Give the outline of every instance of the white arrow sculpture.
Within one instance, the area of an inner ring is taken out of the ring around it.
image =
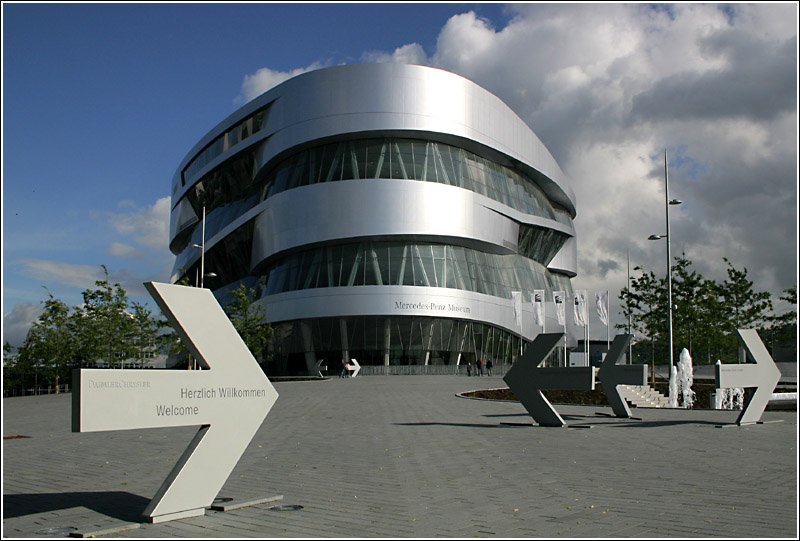
[[[756,388],[736,422],[739,425],[758,423],[770,399],[773,391],[780,379],[781,374],[755,329],[737,329],[740,345],[744,350],[753,363],[741,364],[716,364],[716,388]]]
[[[515,362],[503,378],[510,389],[533,418],[540,426],[563,427],[567,424],[543,394],[541,389],[588,390],[595,389],[594,367],[539,367],[563,337],[563,333],[539,334],[525,351],[521,358]]]
[[[204,514],[206,507],[210,506],[278,397],[277,393],[242,340],[209,289],[146,282],[146,287],[177,332],[204,370],[110,370],[90,369],[74,370],[73,378],[72,431],[83,432],[200,425],[200,429],[143,513],[154,523]]]
[[[351,359],[351,364],[346,366],[348,369],[352,368],[352,372],[349,377],[356,377],[360,370],[360,366],[356,359],[352,358]]]

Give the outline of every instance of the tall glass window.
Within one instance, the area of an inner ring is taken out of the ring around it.
[[[490,254],[463,247],[426,243],[386,242],[365,242],[319,247],[291,254],[270,265],[264,273],[264,296],[291,291],[324,287],[344,287],[382,285],[397,285],[452,288],[482,293],[504,298],[511,298],[511,291],[532,291],[536,289],[557,290],[561,288],[571,291],[569,279],[561,280],[540,263],[519,255],[502,255]]]
[[[217,157],[235,145],[252,135],[258,132],[264,127],[268,109],[272,104],[268,104],[250,116],[244,119],[214,139],[189,162],[181,173],[183,185],[199,171]]]
[[[262,200],[281,192],[297,187],[315,183],[359,179],[400,179],[436,182],[464,188],[484,195],[525,213],[561,221],[564,217],[562,208],[560,216],[535,182],[512,169],[457,147],[433,141],[393,138],[381,138],[335,142],[306,149],[285,159],[276,165],[266,177],[261,196]]]

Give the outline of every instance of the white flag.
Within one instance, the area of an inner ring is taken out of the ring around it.
[[[545,290],[534,290],[532,297],[532,300],[534,312],[535,324],[539,326],[542,326],[544,322],[544,315],[543,310]]]
[[[515,322],[516,321],[517,328],[522,329],[522,292],[518,291],[513,291],[511,292],[514,303]]]
[[[574,320],[576,325],[581,326],[586,326],[588,318],[588,314],[586,302],[586,297],[587,293],[586,290],[576,290],[574,293]]]
[[[558,323],[563,326],[565,325],[565,309],[564,305],[565,297],[565,291],[554,291],[553,295]]]
[[[604,325],[608,326],[608,291],[596,292],[596,300],[597,312],[600,319]]]

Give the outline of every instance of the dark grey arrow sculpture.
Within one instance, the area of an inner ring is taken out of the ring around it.
[[[647,385],[647,365],[637,364],[626,365],[617,363],[623,356],[634,336],[623,334],[615,336],[599,372],[599,378],[605,395],[615,415],[621,418],[630,418],[631,414],[628,404],[620,394],[618,390],[618,385]]]
[[[541,389],[588,390],[594,389],[594,367],[538,367],[552,351],[563,337],[563,333],[553,333],[549,334],[539,334],[522,356],[509,370],[503,379],[531,416],[540,426],[557,427],[567,426],[565,422],[542,393]]]
[[[738,329],[737,331],[741,347],[745,350],[747,357],[753,363],[739,364],[716,364],[716,388],[756,388],[754,393],[743,409],[736,422],[737,425],[753,424],[759,422],[764,411],[776,386],[780,379],[781,374],[755,329]]]

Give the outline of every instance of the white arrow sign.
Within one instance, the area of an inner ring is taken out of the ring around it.
[[[566,423],[543,394],[541,389],[588,390],[595,389],[594,367],[538,367],[556,346],[563,336],[563,333],[549,333],[538,335],[519,360],[514,363],[503,378],[513,393],[537,423],[542,426],[563,427]]]
[[[104,370],[90,369],[74,370],[73,378],[72,431],[83,432],[197,425],[201,427],[144,512],[153,523],[204,514],[206,507],[210,506],[278,397],[277,393],[242,340],[209,289],[146,282],[146,287],[177,332],[204,370]]]
[[[740,343],[753,363],[741,364],[716,364],[716,388],[750,388],[755,387],[755,391],[750,399],[746,404],[737,421],[737,425],[750,424],[758,422],[770,399],[773,391],[780,379],[781,374],[755,329],[737,329]]]
[[[360,366],[356,359],[352,358],[351,359],[351,364],[346,365],[346,369],[351,370],[352,368],[352,372],[349,377],[356,377],[360,370]]]

